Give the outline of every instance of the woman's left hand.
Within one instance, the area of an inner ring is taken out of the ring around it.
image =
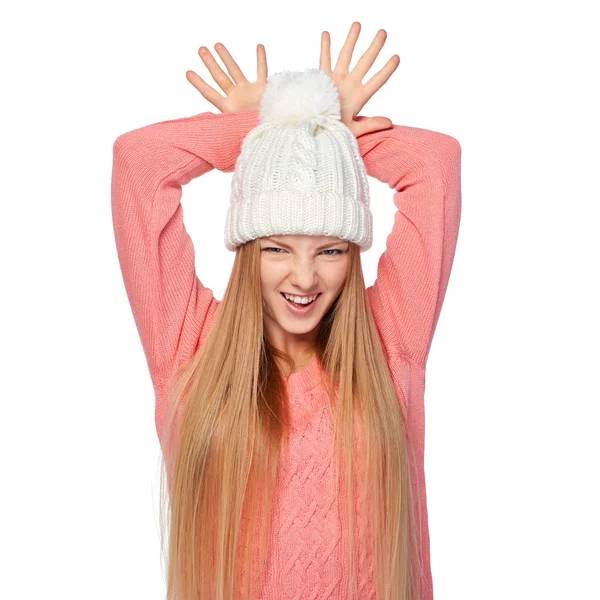
[[[223,71],[206,46],[199,47],[198,53],[213,78],[226,95],[225,98],[202,79],[198,74],[190,70],[186,72],[186,78],[201,94],[208,101],[215,106],[223,113],[258,110],[267,79],[267,70],[266,51],[262,44],[257,44],[257,80],[253,82],[248,81],[237,64],[223,44],[217,43],[215,49],[225,65],[231,78]]]
[[[352,71],[349,70],[353,52],[361,29],[360,22],[354,22],[351,27],[333,70],[331,66],[330,39],[329,32],[323,31],[321,37],[321,49],[319,69],[325,71],[333,80],[339,92],[341,111],[341,121],[354,133],[355,137],[371,132],[390,128],[394,125],[388,117],[357,117],[358,113],[368,101],[388,80],[400,63],[400,57],[396,54],[389,59],[382,69],[373,75],[369,81],[364,84],[362,82],[381,50],[387,38],[387,33],[384,29],[379,30],[368,49],[360,58]]]

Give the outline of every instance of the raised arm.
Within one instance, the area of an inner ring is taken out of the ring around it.
[[[420,128],[395,125],[390,129],[368,133],[357,138],[362,157],[369,175],[389,185],[394,191],[393,200],[397,208],[392,229],[386,240],[386,248],[378,261],[376,282],[366,290],[381,338],[390,357],[400,357],[409,362],[424,368],[445,295],[455,253],[461,212],[461,146],[456,139],[448,135]]]
[[[120,265],[126,290],[155,390],[164,383],[174,366],[183,358],[192,353],[196,345],[206,334],[205,328],[212,320],[218,304],[211,291],[201,283],[196,274],[194,246],[183,222],[183,211],[180,202],[183,184],[215,168],[226,172],[234,170],[244,136],[258,124],[258,110],[223,114],[203,113],[195,116],[152,124],[121,135],[114,141],[111,198],[114,232]],[[215,199],[205,198],[208,207]]]

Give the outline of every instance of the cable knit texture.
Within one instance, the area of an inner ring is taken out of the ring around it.
[[[362,252],[372,246],[372,219],[367,172],[355,137],[351,130],[340,121],[340,101],[336,85],[329,75],[317,68],[295,72],[281,71],[270,76],[265,88],[259,112],[259,125],[244,138],[232,180],[230,203],[225,222],[225,246],[232,251],[239,245],[255,238],[281,234],[327,235],[343,238],[357,244]]]
[[[223,114],[203,113],[191,117],[160,122],[120,135],[113,144],[112,211],[115,237],[123,279],[155,391],[155,415],[157,431],[161,431],[166,414],[165,389],[177,365],[190,358],[208,334],[220,302],[196,275],[194,245],[184,226],[181,201],[182,185],[214,168],[224,172],[233,172],[245,136],[259,124],[258,110]],[[423,600],[433,599],[424,463],[424,407],[425,365],[450,276],[458,234],[461,208],[460,143],[449,135],[414,127],[394,125],[391,129],[361,135],[357,141],[368,175],[390,185],[397,210],[385,250],[378,261],[376,282],[366,291],[399,398],[405,397],[409,429],[416,450],[411,466],[414,490],[421,500],[422,555],[425,571]],[[275,498],[267,576],[261,594],[261,600],[341,600],[347,597],[346,547],[347,533],[337,518],[334,481],[333,422],[316,359],[308,367],[286,379],[293,425],[289,451],[281,457]],[[359,599],[375,600],[372,558],[363,539],[364,525],[356,518]],[[358,464],[358,478],[364,465]]]

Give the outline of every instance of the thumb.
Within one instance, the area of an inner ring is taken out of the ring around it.
[[[367,117],[369,118],[359,117],[359,120],[353,121],[352,126],[352,130],[356,137],[372,132],[381,130],[390,129],[393,125],[392,121],[386,117]]]

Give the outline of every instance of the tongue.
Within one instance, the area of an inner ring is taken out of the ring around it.
[[[300,306],[306,306],[312,302],[313,301],[306,303],[300,303],[293,301],[292,301],[295,305]]]

